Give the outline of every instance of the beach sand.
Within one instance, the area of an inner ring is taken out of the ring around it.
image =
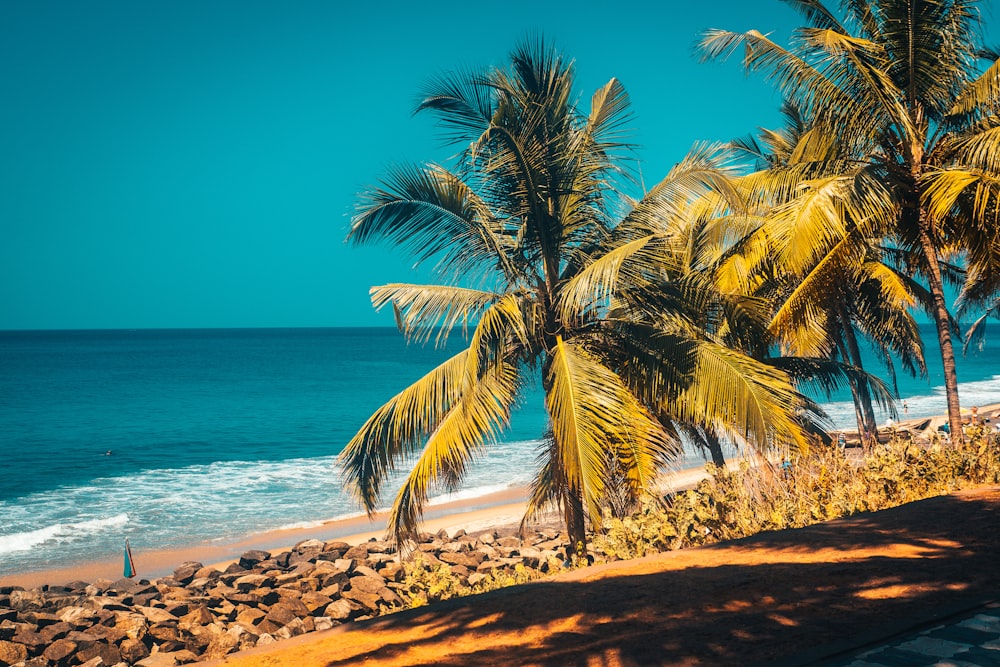
[[[145,551],[133,545],[132,551],[139,579],[150,579],[170,575],[182,562],[195,561],[223,569],[247,550],[259,549],[277,552],[290,549],[293,545],[306,539],[339,540],[354,544],[385,537],[385,515],[383,511],[370,520],[364,516],[328,521],[315,526],[265,532],[238,541],[217,545],[201,545],[180,549]],[[422,531],[436,533],[444,528],[451,535],[461,529],[471,533],[520,524],[525,511],[528,488],[513,487],[506,490],[474,498],[439,503],[428,506],[422,526]],[[44,570],[0,576],[0,587],[17,585],[28,588],[46,585],[59,585],[74,581],[90,582],[100,578],[116,580],[122,577],[122,560],[115,559],[80,564],[74,567]],[[707,475],[703,467],[670,472],[663,477],[663,485],[667,491],[688,488]]]

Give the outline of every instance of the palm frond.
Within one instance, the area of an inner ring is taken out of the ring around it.
[[[432,484],[436,483],[451,491],[456,489],[463,477],[468,463],[488,444],[493,443],[509,422],[510,413],[519,389],[519,377],[515,366],[501,362],[465,385],[459,398],[427,438],[418,457],[397,494],[387,520],[387,532],[400,546],[414,537]]]
[[[592,521],[599,522],[601,504],[607,480],[605,465],[609,453],[616,452],[628,458],[630,482],[637,489],[648,488],[664,452],[670,451],[670,444],[664,431],[629,390],[619,376],[584,349],[559,337],[553,350],[546,380],[547,391],[546,401],[551,421],[553,437],[558,449],[558,464],[567,488],[580,496]]]
[[[453,328],[460,325],[465,329],[477,319],[479,315],[500,297],[496,293],[445,285],[416,285],[400,283],[372,287],[370,292],[373,305],[377,311],[388,304],[392,305],[398,327],[408,340],[419,342],[428,342],[432,336],[436,337],[436,345],[443,346]]]

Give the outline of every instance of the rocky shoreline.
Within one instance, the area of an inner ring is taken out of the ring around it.
[[[370,618],[403,608],[406,591],[405,569],[393,544],[373,539],[353,546],[344,542],[309,539],[277,554],[253,549],[222,570],[195,562],[182,563],[171,576],[152,580],[108,579],[26,589],[20,586],[0,586],[0,667],[116,667],[120,666],[163,667],[221,658],[232,652],[263,645],[348,622]],[[540,528],[520,537],[515,526],[476,534],[456,533],[421,534],[416,546],[426,564],[447,566],[463,585],[472,586],[494,573],[524,568],[540,575],[560,566],[565,559],[566,535],[553,528]]]

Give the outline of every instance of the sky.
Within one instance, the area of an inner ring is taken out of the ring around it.
[[[454,151],[436,136],[432,118],[412,114],[422,85],[442,72],[502,65],[518,40],[539,33],[576,62],[578,93],[582,102],[613,76],[623,81],[633,104],[632,136],[645,183],[657,182],[698,141],[725,141],[780,124],[779,99],[760,76],[746,77],[738,62],[700,63],[693,45],[707,28],[758,29],[785,43],[799,16],[777,0],[690,2],[468,2],[333,2],[229,0],[169,2],[34,0],[0,4],[0,217],[0,329],[389,326],[393,315],[372,310],[367,289],[387,282],[426,282],[429,274],[412,268],[412,259],[386,246],[356,247],[344,244],[357,196],[395,164],[445,161]]]

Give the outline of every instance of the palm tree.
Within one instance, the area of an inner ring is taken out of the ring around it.
[[[988,53],[988,67],[980,68],[979,17],[976,0],[841,0],[840,17],[817,0],[786,0],[803,14],[808,25],[796,31],[791,48],[785,49],[757,31],[738,33],[716,30],[706,32],[701,45],[707,58],[726,57],[742,46],[746,70],[764,70],[786,97],[793,100],[815,122],[815,131],[842,145],[849,161],[840,165],[844,173],[855,173],[854,207],[862,214],[854,220],[869,238],[884,238],[926,282],[944,370],[950,429],[960,439],[962,433],[951,319],[943,286],[942,261],[983,243],[981,232],[996,207],[1000,170],[1000,117],[995,112],[1000,99],[1000,60]],[[808,254],[825,239],[843,234],[843,225],[832,221],[833,216],[814,216],[816,226],[799,231],[804,242],[799,251]],[[821,203],[830,212],[845,204],[839,192],[827,192]]]
[[[892,265],[878,239],[867,238],[851,219],[850,193],[857,187],[863,193],[864,185],[853,183],[853,172],[839,173],[847,160],[829,136],[812,131],[811,123],[793,103],[787,101],[782,110],[787,124],[779,131],[763,131],[759,139],[751,137],[733,142],[734,147],[754,159],[759,170],[743,178],[743,185],[752,191],[758,208],[763,208],[760,226],[754,230],[769,250],[758,270],[768,277],[764,282],[775,308],[769,327],[779,347],[797,357],[842,359],[855,406],[858,432],[866,446],[872,444],[877,427],[872,400],[895,416],[891,393],[883,382],[864,371],[860,340],[865,337],[878,353],[895,385],[894,354],[909,374],[926,373],[919,330],[909,310],[918,303],[919,286]],[[819,240],[823,244],[809,252],[791,251],[799,245],[798,232],[817,223],[801,219],[828,215],[832,210],[824,205],[827,192],[848,204],[832,209],[843,223],[843,233]],[[786,187],[790,180],[798,185],[793,188]]]
[[[445,340],[456,326],[466,332],[469,346],[388,401],[360,429],[341,454],[345,481],[369,513],[375,511],[386,477],[399,466],[411,466],[389,512],[388,531],[401,545],[414,534],[432,486],[454,488],[473,459],[499,437],[531,372],[539,372],[549,418],[525,520],[551,504],[561,506],[572,546],[585,546],[586,519],[598,528],[603,504],[623,490],[633,498],[651,489],[657,472],[681,453],[674,422],[717,425],[764,447],[777,443],[806,444],[796,409],[801,399],[783,374],[726,347],[697,324],[702,312],[713,310],[721,323],[727,316],[726,305],[703,275],[673,280],[669,238],[663,231],[664,221],[683,214],[701,194],[728,186],[709,149],[690,155],[637,204],[620,197],[629,103],[623,86],[614,78],[594,94],[586,115],[573,106],[573,65],[540,40],[521,44],[512,52],[510,68],[443,77],[430,84],[417,111],[435,113],[446,138],[462,147],[453,170],[437,165],[400,167],[362,196],[348,239],[355,244],[382,240],[409,249],[420,262],[432,261],[441,285],[391,284],[371,289],[374,306],[392,305],[400,328],[410,341]]]

